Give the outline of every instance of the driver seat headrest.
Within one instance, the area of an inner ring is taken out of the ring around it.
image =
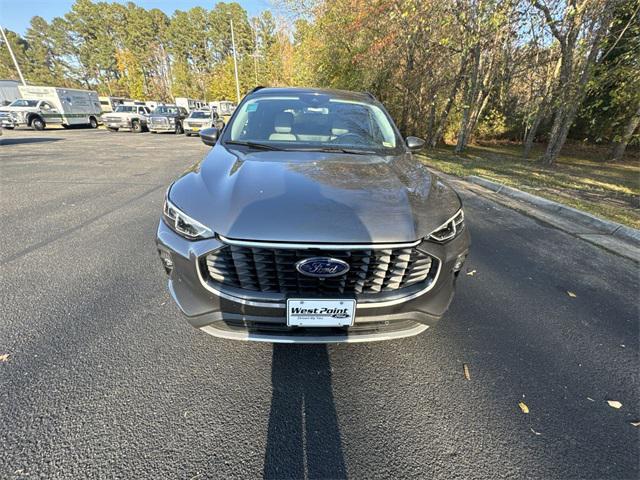
[[[291,133],[293,125],[294,118],[292,113],[288,112],[282,112],[277,114],[274,121],[274,128],[275,132],[280,133]]]

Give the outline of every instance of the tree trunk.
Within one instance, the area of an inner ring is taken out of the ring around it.
[[[468,139],[471,111],[477,92],[477,86],[480,62],[480,48],[479,44],[474,45],[473,55],[474,61],[470,79],[466,83],[462,118],[460,131],[458,137],[455,152],[460,153],[465,149]]]
[[[619,141],[614,142],[608,160],[609,161],[613,162],[621,160],[623,156],[627,146],[636,130],[640,124],[640,104],[635,113],[631,117],[627,123],[621,138]]]
[[[413,41],[407,53],[407,63],[403,83],[404,83],[405,91],[400,126],[400,130],[403,135],[407,135],[407,123],[410,99],[410,92],[411,90],[409,85],[412,71],[414,66],[414,52]]]
[[[466,64],[466,56],[462,56],[461,65],[453,86],[444,109],[441,114],[434,131],[428,142],[429,147],[434,148],[441,139],[442,138],[447,121],[449,115],[459,88],[463,78]]]
[[[535,138],[537,134],[537,131],[544,118],[546,109],[544,105],[541,105],[536,113],[534,120],[526,136],[524,145],[523,156],[525,159],[529,157],[532,149]]]

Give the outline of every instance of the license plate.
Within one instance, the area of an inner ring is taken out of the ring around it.
[[[192,130],[196,132],[197,132],[201,129],[198,127],[192,127]]]
[[[353,299],[287,299],[287,326],[314,327],[334,327],[349,326],[353,325],[356,307],[356,301]]]

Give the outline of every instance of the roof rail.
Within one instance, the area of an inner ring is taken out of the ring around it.
[[[267,88],[264,86],[257,86],[248,92],[248,94],[251,94],[255,92],[264,88]]]

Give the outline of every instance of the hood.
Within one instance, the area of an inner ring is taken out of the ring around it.
[[[30,111],[37,110],[37,107],[19,106],[3,106],[5,107],[0,107],[0,112],[11,112]]]
[[[363,243],[406,242],[423,238],[451,217],[460,207],[460,200],[455,192],[427,170],[425,166],[409,153],[393,156],[387,156],[310,152],[261,151],[244,154],[217,144],[203,161],[173,184],[170,193],[171,200],[186,213],[210,227],[218,234],[236,239],[293,242]]]

